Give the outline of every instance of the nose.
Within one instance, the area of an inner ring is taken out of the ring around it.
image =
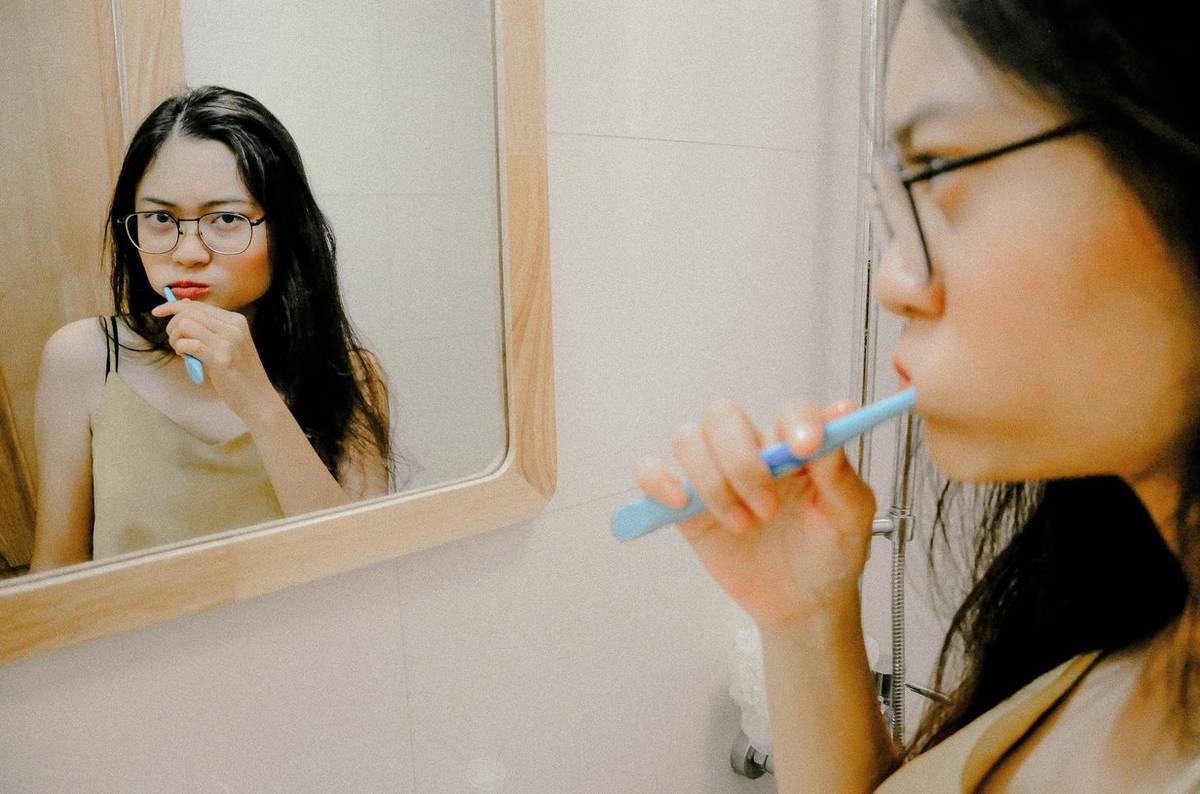
[[[172,253],[173,261],[182,266],[192,267],[207,264],[211,258],[211,253],[200,239],[198,221],[185,221],[180,223],[180,229],[181,235]]]
[[[944,307],[944,287],[938,275],[928,275],[923,262],[905,255],[902,245],[890,245],[882,257],[876,283],[877,296],[883,309],[905,319],[923,318],[930,319],[940,315]]]

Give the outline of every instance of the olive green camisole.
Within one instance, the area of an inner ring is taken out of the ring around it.
[[[212,533],[282,518],[283,513],[249,432],[214,445],[194,436],[140,397],[119,376],[118,320],[110,317],[105,324],[107,341],[105,381],[92,424],[93,536],[93,560],[193,539]]]

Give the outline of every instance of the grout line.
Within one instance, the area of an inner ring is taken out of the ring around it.
[[[416,720],[411,689],[412,683],[411,669],[409,663],[409,646],[406,625],[407,618],[404,606],[404,595],[400,580],[400,565],[396,564],[396,559],[388,562],[391,569],[399,616],[399,629],[401,649],[400,657],[409,736],[408,759],[412,777],[413,791],[417,791],[417,753],[415,728]]]
[[[579,137],[605,139],[642,141],[690,144],[694,145],[786,153],[800,154],[812,156],[827,156],[831,153],[826,150],[819,151],[807,148],[783,147],[778,147],[689,139],[597,133],[577,132],[558,130],[548,130],[548,134],[569,137]],[[833,151],[833,156],[849,158],[857,161],[857,153]]]

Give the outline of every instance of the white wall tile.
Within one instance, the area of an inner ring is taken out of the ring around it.
[[[829,260],[814,244],[823,234],[827,207],[844,208],[852,204],[821,182],[818,159],[789,152],[556,134],[551,137],[551,246],[555,260],[554,309],[560,463],[557,504],[572,504],[596,494],[630,488],[637,455],[667,452],[676,427],[699,418],[705,406],[722,398],[737,401],[761,424],[771,425],[784,395],[810,395],[821,401],[844,396],[846,385],[821,382],[822,348],[851,338],[848,315],[827,321],[821,307]]]
[[[493,16],[491,0],[460,0],[453,2],[385,3],[381,22],[385,57],[379,88],[379,101],[389,109],[386,115],[386,184],[388,193],[495,193],[496,163],[495,80],[493,61]]]
[[[472,791],[468,774],[482,766],[504,771],[503,792],[749,792],[763,789],[731,773],[727,757],[738,728],[736,706],[728,695],[733,639],[744,618],[707,577],[677,533],[670,531],[628,546],[611,542],[603,517],[620,503],[610,497],[579,508],[548,512],[530,523],[400,561],[397,565],[405,617],[406,659],[414,719],[414,753],[418,758],[451,760],[418,766],[417,790],[431,793]]]
[[[465,334],[417,340],[401,340],[385,346],[391,355],[382,361],[389,375],[394,421],[393,437],[408,480],[399,484],[408,490],[487,474],[499,465],[507,451],[501,363],[494,334]]]
[[[239,5],[236,9],[215,0],[186,0],[181,7],[184,36],[185,77],[190,85],[217,84],[244,91],[258,98],[283,122],[298,144],[314,189],[319,192],[382,191],[385,182],[380,164],[386,141],[381,135],[386,114],[379,88],[371,76],[381,74],[385,61],[381,34],[382,0],[357,0],[353,4],[301,6],[282,0]]]
[[[842,145],[846,128],[854,129],[857,110],[858,20],[846,18],[858,12],[856,4],[810,0],[799,2],[760,0],[732,3],[715,0],[642,3],[635,0],[611,0],[582,4],[566,0],[550,0],[546,3],[548,122],[551,131],[712,142],[819,152]],[[851,134],[849,152],[856,147]]]
[[[414,762],[409,741],[411,725],[400,658],[404,634],[391,567],[378,566],[120,636],[8,665],[0,671],[0,697],[6,717],[0,723],[0,763],[5,791],[340,791],[397,790],[413,779]]]

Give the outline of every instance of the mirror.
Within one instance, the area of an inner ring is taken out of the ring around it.
[[[388,495],[251,527],[231,527],[197,537],[0,582],[0,614],[11,628],[0,641],[0,660],[145,624],[367,564],[530,517],[541,509],[555,487],[545,204],[545,145],[540,2],[361,2],[361,9],[262,2],[233,12],[211,0],[93,0],[87,3],[7,4],[0,48],[10,69],[5,106],[25,108],[24,115],[4,114],[5,206],[27,206],[26,213],[6,213],[0,269],[0,306],[11,323],[0,348],[1,553],[13,575],[28,557],[36,500],[33,396],[41,348],[58,326],[112,312],[106,274],[99,265],[106,210],[127,141],[146,114],[183,85],[218,84],[248,92],[269,108],[297,141],[315,197],[338,237],[338,277],[346,314],[386,374],[397,475]]]

